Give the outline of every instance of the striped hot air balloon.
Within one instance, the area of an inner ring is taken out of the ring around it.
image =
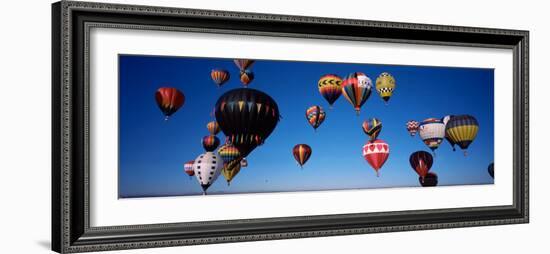
[[[406,128],[409,133],[412,137],[415,136],[418,130],[419,124],[420,123],[414,120],[411,120],[406,123]]]
[[[419,128],[419,134],[424,143],[433,151],[434,151],[438,148],[442,141],[445,136],[445,125],[440,119],[434,118],[429,118],[420,123]]]
[[[235,160],[225,164],[221,172],[227,182],[228,187],[229,186],[231,182],[238,173],[240,172],[241,166],[240,162],[237,160]]]
[[[219,146],[220,142],[219,138],[213,135],[203,136],[202,142],[203,148],[208,152],[212,152]]]
[[[354,108],[359,116],[361,106],[366,102],[369,97],[371,93],[372,85],[372,81],[368,76],[360,72],[356,72],[351,74],[343,80],[342,85],[342,93],[347,100]]]
[[[194,176],[195,173],[194,172],[193,168],[194,160],[191,160],[187,162],[184,165],[184,172],[190,177]]]
[[[375,171],[378,178],[380,168],[382,167],[389,157],[390,151],[389,145],[383,140],[377,139],[378,140],[369,141],[363,146],[362,153],[365,159]]]
[[[244,59],[235,59],[234,62],[238,68],[242,71],[250,68],[254,62],[254,60]]]
[[[311,147],[309,145],[305,144],[298,144],[294,146],[292,152],[295,159],[301,167],[307,162],[311,155],[312,151]]]
[[[362,127],[363,131],[370,137],[370,140],[374,140],[377,139],[378,136],[381,131],[382,127],[382,122],[376,118],[372,118],[368,120],[363,122]]]
[[[395,81],[394,77],[390,74],[386,72],[382,72],[376,80],[376,89],[380,96],[384,101],[387,104],[390,98],[393,94],[393,92],[395,88]]]
[[[171,115],[175,113],[178,109],[182,107],[185,101],[185,97],[183,93],[176,88],[168,87],[162,87],[157,90],[155,96],[156,102],[158,106],[165,116],[165,120],[168,120]]]
[[[429,170],[430,170],[433,163],[433,158],[431,154],[427,152],[423,151],[416,151],[410,155],[409,160],[411,166],[419,176],[423,179],[427,175]]]
[[[244,87],[248,87],[248,85],[252,82],[254,78],[254,74],[251,70],[247,69],[246,70],[240,71],[240,79]]]
[[[448,122],[445,129],[446,134],[452,142],[456,143],[464,151],[464,155],[468,154],[466,150],[476,137],[479,129],[479,125],[477,121],[473,116],[467,115],[459,115],[451,117]]]
[[[305,113],[306,118],[309,123],[314,129],[315,130],[322,124],[325,119],[326,115],[325,111],[323,110],[321,106],[310,106],[306,111],[306,115]]]
[[[238,159],[241,157],[241,154],[237,147],[236,147],[231,144],[227,143],[223,145],[218,149],[218,153],[222,159],[224,163],[225,164]]]
[[[212,121],[208,123],[207,122],[206,128],[207,126],[207,129],[210,133],[212,135],[216,135],[220,132],[220,128],[218,123],[216,121]]]
[[[212,80],[216,83],[218,87],[220,87],[230,79],[230,75],[228,71],[223,69],[215,69],[211,71],[211,76]]]
[[[329,104],[331,109],[335,101],[339,98],[342,93],[342,79],[338,76],[334,74],[328,74],[321,77],[318,82],[318,86],[320,94],[322,95]]]

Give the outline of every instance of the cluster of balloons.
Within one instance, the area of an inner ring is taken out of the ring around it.
[[[248,87],[248,85],[252,82],[254,78],[254,74],[250,68],[253,64],[255,60],[243,59],[237,59],[233,61],[239,69],[239,74],[240,80],[244,87]],[[211,77],[215,84],[219,87],[223,86],[230,78],[230,74],[228,70],[218,68],[211,71]]]
[[[343,94],[346,99],[354,108],[358,115],[360,113],[360,109],[370,96],[373,85],[371,79],[365,74],[361,72],[355,72],[350,74],[344,79],[335,74],[327,74],[321,77],[318,82],[318,87],[321,94],[329,104],[331,108],[337,99]],[[393,76],[386,72],[382,72],[375,81],[375,87],[378,93],[385,103],[387,104],[392,95],[395,88],[395,80]]]
[[[443,140],[446,139],[455,152],[455,145],[457,145],[464,151],[464,155],[467,156],[467,149],[476,137],[479,129],[479,125],[475,117],[468,115],[448,115],[441,119],[437,118],[429,118],[424,120],[420,123],[414,120],[411,120],[406,123],[406,128],[412,137],[418,132],[421,139],[435,154],[435,150],[439,147]]]

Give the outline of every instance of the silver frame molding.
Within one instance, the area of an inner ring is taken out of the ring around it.
[[[82,2],[62,1],[52,4],[52,250],[62,253],[84,252],[234,242],[403,231],[507,224],[529,223],[529,31],[387,22],[234,12]],[[90,227],[89,220],[89,70],[89,30],[95,27],[129,29],[239,34],[248,35],[366,41],[434,45],[444,45],[512,49],[514,56],[514,99],[513,106],[514,177],[513,206],[472,207],[407,211],[256,219],[103,227]]]

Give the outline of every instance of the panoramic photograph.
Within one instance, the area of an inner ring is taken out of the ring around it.
[[[118,198],[129,198],[315,191],[390,188],[395,187],[412,188],[494,184],[494,70],[483,68],[299,61],[134,55],[120,54],[119,59],[119,127]]]

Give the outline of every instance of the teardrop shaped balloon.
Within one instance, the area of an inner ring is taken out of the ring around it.
[[[427,152],[423,151],[416,151],[410,155],[409,160],[411,166],[421,178],[425,178],[431,168],[433,164],[433,158],[431,154]]]
[[[447,133],[445,133],[445,139],[451,146],[453,151],[456,151],[455,145],[457,144],[451,139]],[[453,116],[451,115],[446,115],[442,120],[446,127],[449,121]]]
[[[430,172],[431,173],[427,173],[427,174],[422,180],[422,177],[419,177],[419,183],[424,187],[433,187],[437,186],[438,182],[438,177],[436,173]]]
[[[440,119],[434,118],[429,118],[421,122],[419,126],[419,133],[420,137],[427,146],[433,151],[434,151],[438,148],[442,141],[445,136],[445,125]]]
[[[369,97],[371,93],[372,86],[372,82],[370,78],[365,74],[360,72],[356,72],[349,75],[343,80],[342,85],[342,93],[348,102],[354,107],[355,110],[359,115],[361,106],[366,102]]]
[[[488,172],[490,176],[494,179],[494,163],[491,163],[488,167]]]
[[[367,134],[370,138],[370,140],[374,140],[378,138],[380,131],[381,133],[382,126],[382,122],[376,118],[372,118],[368,120],[363,122],[362,127],[363,130],[365,134]]]
[[[254,60],[244,59],[235,59],[234,62],[241,71],[247,69],[251,67],[254,62]]]
[[[227,182],[228,187],[234,178],[240,171],[241,167],[240,161],[238,160],[236,160],[229,163],[225,164],[222,170],[222,174],[226,180]]]
[[[387,104],[392,95],[395,88],[395,81],[394,77],[390,74],[386,72],[384,72],[380,74],[376,80],[376,89],[380,96],[384,101]]]
[[[224,84],[230,79],[230,75],[228,71],[223,69],[215,69],[211,71],[211,76],[212,80],[216,83],[218,87],[220,87]]]
[[[377,178],[379,175],[379,171],[384,164],[387,160],[389,156],[390,151],[389,146],[385,141],[378,139],[373,141],[369,141],[364,145],[362,150],[362,154],[365,159],[369,164],[376,172]]]
[[[195,173],[194,172],[193,166],[194,162],[194,160],[193,160],[186,162],[184,165],[184,172],[191,177],[192,175],[193,177]]]
[[[243,71],[240,71],[240,79],[244,87],[248,87],[249,84],[253,81],[254,77],[254,73],[250,70],[247,69]]]
[[[306,144],[298,144],[294,146],[292,152],[295,159],[301,167],[308,161],[312,153],[312,150],[310,146]]]
[[[212,135],[217,135],[220,131],[221,130],[218,123],[216,121],[212,121],[208,123],[206,127],[207,127],[207,129],[210,133]]]
[[[320,106],[310,106],[306,111],[305,115],[308,122],[314,129],[315,130],[322,124],[325,119],[326,115],[326,114],[322,107]]]
[[[213,135],[203,136],[202,142],[203,148],[208,152],[212,152],[219,146],[220,142],[219,138]]]
[[[479,129],[479,125],[477,121],[473,116],[467,115],[458,115],[450,118],[446,126],[445,131],[446,134],[452,142],[456,143],[464,151],[464,155],[467,155],[466,150],[476,137]]]
[[[241,157],[241,154],[237,147],[231,144],[227,143],[223,145],[218,149],[218,153],[222,159],[224,163],[225,164],[226,164],[237,159]]]
[[[419,124],[420,123],[414,120],[411,120],[406,123],[406,128],[409,133],[411,136],[415,136],[418,130]]]
[[[241,156],[246,157],[258,146],[263,144],[276,127],[280,118],[278,106],[276,102],[266,93],[254,89],[246,88],[240,88],[231,90],[222,95],[218,100],[215,107],[215,113],[216,119],[226,137],[227,142],[231,142],[241,152]]]
[[[334,74],[326,74],[319,79],[318,84],[319,91],[320,93],[325,99],[329,104],[331,109],[335,101],[339,98],[342,93],[342,79],[338,76]]]
[[[174,114],[177,110],[183,106],[185,101],[185,97],[183,93],[176,88],[166,87],[160,87],[155,94],[156,103],[165,116],[165,120],[168,120],[170,116]]]
[[[212,185],[220,174],[223,166],[223,162],[217,153],[211,152],[207,152],[200,155],[195,159],[193,166],[194,173],[196,178],[201,186],[203,190],[203,194],[206,194],[206,190]]]

